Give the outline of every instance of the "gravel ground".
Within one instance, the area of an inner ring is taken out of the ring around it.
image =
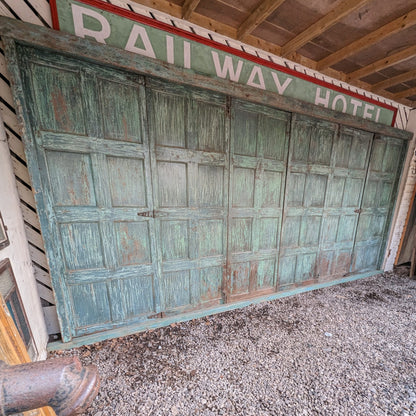
[[[102,381],[100,392],[86,414],[91,416],[124,415],[286,415],[416,415],[416,281],[408,279],[408,268],[399,268],[393,273],[387,273],[353,282],[264,303],[221,314],[67,351],[56,352],[50,355],[78,355],[84,364],[94,363],[98,366]]]

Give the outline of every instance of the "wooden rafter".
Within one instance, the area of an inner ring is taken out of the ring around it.
[[[408,89],[395,94],[394,93],[394,98],[398,100],[404,98],[410,97],[414,95],[416,95],[416,87],[413,88],[409,89]]]
[[[331,66],[336,63],[362,50],[367,48],[383,39],[409,27],[416,24],[416,9],[396,19],[374,31],[363,37],[355,41],[343,48],[331,54],[317,63],[317,70],[321,70]]]
[[[346,0],[333,9],[327,14],[291,40],[281,47],[282,56],[287,56],[294,52],[313,39],[330,28],[344,17],[371,0]]]
[[[375,84],[371,87],[371,91],[380,91],[384,90],[389,87],[397,85],[401,83],[416,79],[416,68],[415,70],[409,71],[399,75],[395,77],[389,78],[385,80]]]
[[[273,13],[285,0],[263,0],[254,10],[242,24],[238,27],[237,32],[237,39],[242,40]]]
[[[378,60],[371,64],[352,72],[347,75],[347,79],[350,80],[360,79],[368,75],[376,72],[388,67],[406,60],[416,55],[416,45],[414,45],[396,53],[388,57],[383,58]]]
[[[203,27],[211,31],[216,32],[222,35],[233,39],[237,39],[237,29],[231,26],[210,18],[202,14],[194,11],[188,20],[196,25]],[[137,3],[181,19],[182,17],[182,7],[168,0],[131,0]],[[281,46],[252,35],[248,33],[244,40],[245,43],[259,49],[276,55],[281,56]],[[295,52],[291,56],[292,60],[310,68],[315,68],[317,62]],[[321,71],[325,74],[339,80],[347,82],[349,81],[347,74],[335,70],[330,68]],[[350,80],[355,86],[370,91],[371,85],[358,79]],[[383,96],[390,99],[394,99],[393,94],[387,91],[383,91]],[[410,101],[404,99],[400,101],[406,105],[412,105]]]
[[[233,39],[237,38],[237,29],[221,22],[214,20],[194,11],[188,20],[193,23],[206,29],[220,34]],[[170,14],[170,15],[182,19],[182,7],[174,3],[167,0],[131,0],[137,3],[160,11],[161,12]],[[254,47],[276,55],[280,55],[280,46],[271,42],[265,40],[252,35],[248,35],[244,42]]]
[[[198,5],[200,1],[201,0],[185,0],[185,1],[182,7],[182,18],[185,19],[189,19],[189,18]]]

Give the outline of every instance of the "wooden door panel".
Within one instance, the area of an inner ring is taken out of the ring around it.
[[[106,161],[106,166],[108,174],[111,203],[111,207],[138,207],[143,208],[148,207],[146,188],[145,161],[141,158],[132,158],[107,156]]]
[[[371,133],[349,128],[342,126],[334,143],[331,165],[331,172],[328,179],[328,185],[324,213],[324,226],[322,231],[318,261],[317,274],[321,280],[325,280],[343,276],[350,273],[353,249],[359,215],[357,211],[360,207],[363,196],[366,172],[369,161],[370,149],[372,137]]]
[[[225,179],[225,170],[224,166],[207,165],[203,164],[198,164],[198,173],[196,187],[197,185],[197,200],[199,208],[218,208],[222,209],[226,204],[225,200],[226,190],[224,189]]]
[[[222,268],[225,264],[226,254],[228,191],[228,148],[227,101],[224,96],[165,83],[154,80],[147,82],[150,133],[153,145],[153,175],[155,190],[155,216],[160,253],[162,310],[166,313],[177,313],[203,305],[222,302],[221,290],[222,284]],[[168,108],[174,113],[165,117]]]
[[[164,237],[161,240],[162,261],[189,259],[189,221],[185,220],[168,220],[164,219],[160,221],[160,235]]]
[[[220,105],[214,104],[207,102],[205,95],[199,95],[195,92],[193,93],[194,98],[191,102],[191,117],[197,122],[191,124],[189,147],[206,152],[225,153],[229,151],[226,148],[228,141],[225,136],[226,132],[225,127],[226,112],[224,110],[224,102]]]
[[[117,257],[117,263],[119,267],[146,264],[152,264],[152,252],[150,243],[151,239],[149,223],[148,221],[135,222],[129,221],[114,221],[114,233],[116,237]]]
[[[80,86],[82,82],[80,71],[75,68],[54,68],[46,64],[30,65],[30,72],[30,78],[32,90],[35,101],[36,114],[39,127],[43,130],[47,130],[59,132],[65,132],[85,135],[87,131],[85,115],[86,115],[86,109]]]
[[[253,296],[267,290],[272,291],[276,289],[277,273],[277,255],[279,250],[283,199],[284,181],[287,159],[289,115],[269,108],[233,100],[231,123],[231,197],[228,250],[229,272],[228,281],[225,285],[227,296],[230,300]]]
[[[188,190],[189,186],[188,181],[187,163],[182,163],[166,161],[158,161],[157,164],[158,191],[159,206],[163,208],[188,207]]]
[[[336,125],[300,116],[295,116],[292,123],[285,201],[285,215],[283,220],[282,243],[280,254],[279,283],[282,287],[292,284],[299,284],[318,277],[319,271],[317,262],[320,251],[321,240],[326,240],[332,238],[324,233],[327,230],[331,231],[331,221],[326,221],[326,205],[339,199],[334,197],[329,197],[331,189],[339,187],[339,181],[332,184],[333,161],[332,151],[336,137],[337,129]]]
[[[380,267],[381,258],[387,238],[388,227],[392,213],[397,187],[400,172],[399,168],[404,156],[405,146],[401,140],[381,136],[377,136],[374,140],[365,186],[362,204],[362,212],[359,219],[355,244],[352,271],[356,272],[376,269]]]
[[[80,222],[76,223],[63,223],[59,224],[59,228],[65,260],[66,270],[69,272],[80,270],[103,268],[105,267],[100,226],[98,222]]]
[[[98,282],[96,283],[67,285],[72,302],[72,306],[74,311],[74,323],[77,329],[78,333],[85,333],[87,328],[102,325],[111,321],[111,316],[110,301],[108,296],[107,285],[105,282]]]
[[[96,206],[96,202],[94,184],[92,170],[92,162],[89,154],[53,151],[46,151],[46,161],[50,178],[54,206]]]
[[[154,277],[151,275],[138,275],[138,274],[133,277],[127,278],[112,279],[109,285],[109,290],[111,301],[111,316],[114,321],[122,322],[127,320],[131,320],[137,317],[152,313],[155,309],[154,301],[153,284]]]
[[[151,184],[149,152],[145,126],[146,114],[144,85],[140,77],[130,78],[126,74],[42,52],[21,53],[22,80],[27,87],[28,99],[37,110],[32,115],[37,158],[40,172],[48,221],[45,241],[52,256],[50,261],[54,287],[58,298],[58,312],[63,324],[63,337],[66,342],[72,337],[107,329],[131,322],[138,322],[159,311],[160,300],[154,223],[142,213],[153,212],[153,198]]]
[[[132,117],[131,114],[140,114],[140,99],[138,89],[125,84],[122,80],[117,82],[99,77],[97,81],[100,95],[100,110],[102,114],[103,122],[103,135],[105,139],[119,140],[125,142],[133,142],[142,143],[143,139],[141,133],[141,122],[139,117]]]

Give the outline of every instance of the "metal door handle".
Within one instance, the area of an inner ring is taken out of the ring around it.
[[[355,208],[354,212],[360,214],[362,211],[362,209],[360,208],[356,209]]]

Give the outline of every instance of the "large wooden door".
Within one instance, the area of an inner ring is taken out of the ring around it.
[[[227,215],[228,208],[229,130],[227,103],[226,97],[215,93],[193,89],[154,80],[148,80],[149,127],[151,134],[154,196],[155,200],[155,227],[157,234],[159,263],[161,279],[161,299],[163,312],[167,314],[215,304],[222,302],[222,287],[223,271],[226,261]]]
[[[235,300],[276,290],[278,267],[278,260],[288,144],[290,114],[266,107],[234,100],[232,107],[232,119],[231,162],[228,255],[227,277],[225,284],[226,297],[230,300]]]
[[[403,142],[333,123],[231,98],[221,94],[98,66],[79,60],[20,46],[17,50],[24,94],[27,135],[26,146],[53,282],[64,341],[84,335],[128,325],[152,325],[158,319],[276,292],[285,288],[340,277],[350,273],[378,269],[386,238],[398,182]]]
[[[285,198],[285,208],[280,255],[279,282],[281,287],[295,283],[299,284],[317,278],[317,264],[320,252],[320,238],[326,199],[329,187],[328,183],[331,173],[331,157],[335,139],[337,134],[337,125],[301,116],[295,116],[292,122],[291,139]]]
[[[32,172],[41,177],[42,194],[40,213],[53,276],[59,315],[64,340],[116,326],[146,319],[150,315],[160,312],[159,274],[153,220],[141,214],[153,211],[153,201],[148,143],[145,121],[146,111],[143,80],[139,77],[130,77],[120,72],[102,69],[70,60],[61,61],[57,56],[29,51],[21,54],[25,57],[23,76],[33,107],[32,120],[36,143],[32,157],[36,156],[39,169]]]
[[[328,176],[328,185],[324,206],[319,251],[316,274],[320,280],[332,279],[344,276],[350,273],[353,250],[363,193],[373,134],[368,132],[341,126],[338,135],[334,141],[330,164],[330,172]]]
[[[400,171],[400,167],[403,162],[406,146],[402,140],[381,136],[376,136],[373,143],[362,203],[362,211],[360,215],[355,243],[352,268],[352,272],[374,270],[380,267],[388,233],[390,222],[395,200]]]
[[[285,201],[285,212],[283,225],[279,281],[281,287],[295,283],[302,284],[308,281],[332,279],[346,275],[350,272],[352,254],[366,175],[372,137],[370,133],[317,120],[302,116],[295,116],[292,124],[291,141]]]

